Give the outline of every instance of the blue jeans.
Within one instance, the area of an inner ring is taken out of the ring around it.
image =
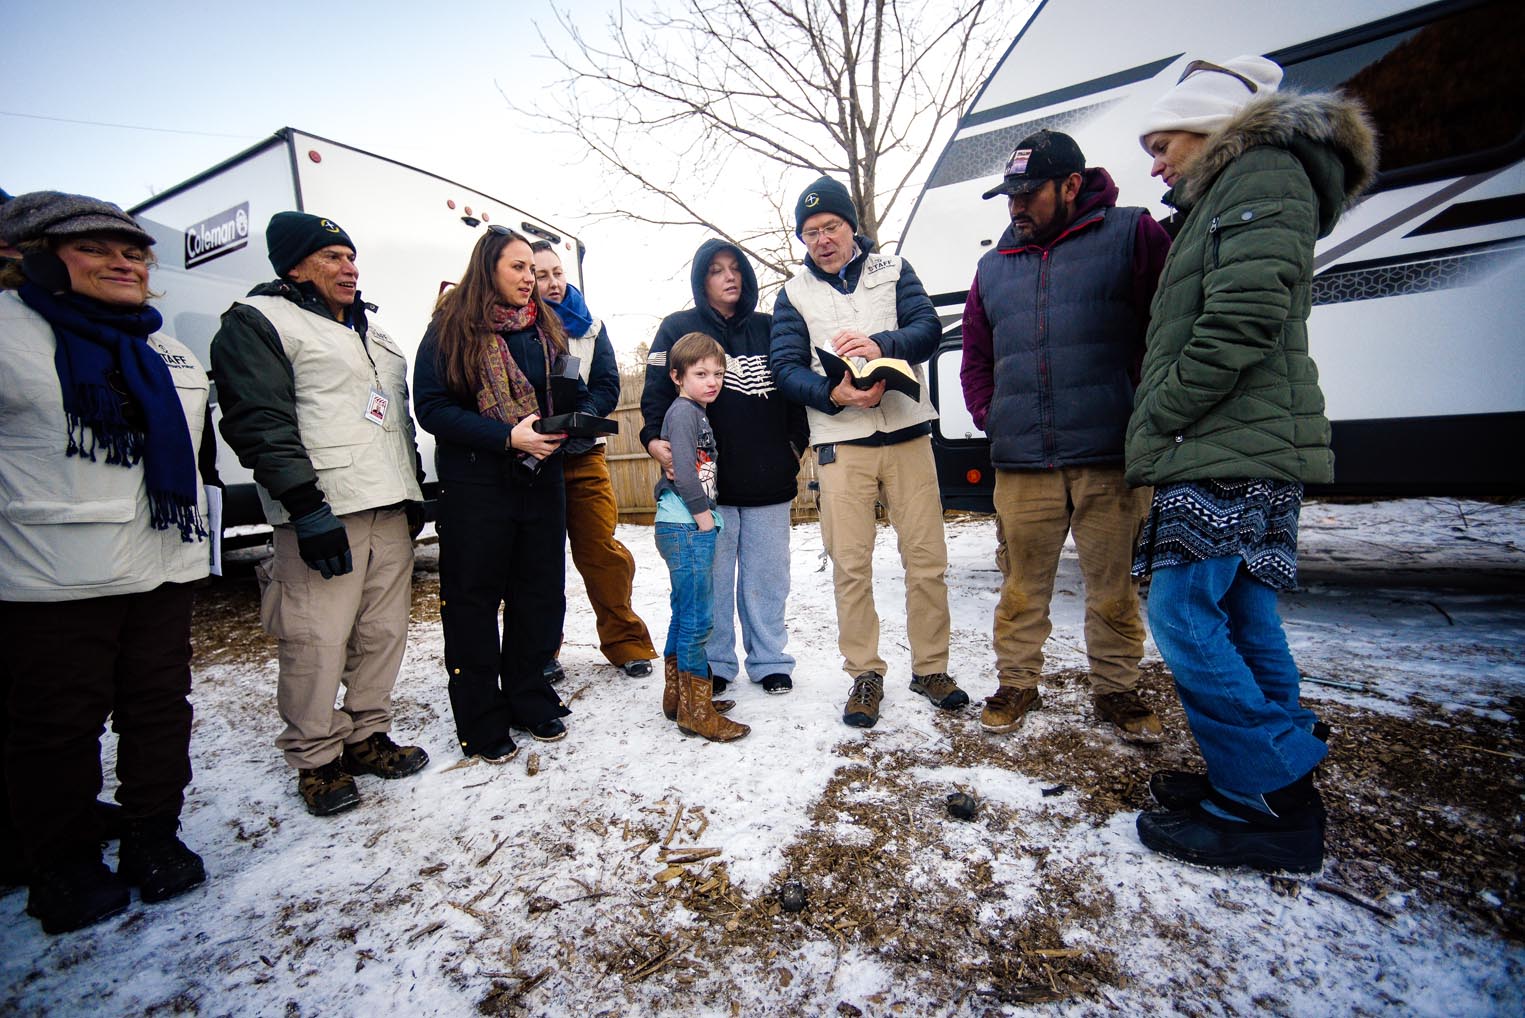
[[[680,671],[702,676],[706,674],[707,664],[705,645],[712,627],[711,590],[717,531],[700,532],[697,524],[657,522],[654,527],[657,548],[669,568],[671,580],[671,618],[663,656],[676,656]]]
[[[1206,762],[1210,781],[1224,792],[1251,797],[1287,786],[1310,772],[1328,753],[1325,744],[1310,733],[1317,716],[1299,704],[1299,673],[1291,655],[1276,607],[1276,591],[1244,571],[1240,556],[1226,556],[1185,565],[1154,569],[1148,596],[1148,616],[1153,637],[1173,675],[1187,719]]]
[[[785,608],[790,586],[790,502],[754,507],[720,506],[718,511],[724,516],[724,527],[715,545],[712,606],[714,627],[706,648],[710,667],[719,678],[734,679],[739,673],[733,622],[739,613],[747,674],[754,683],[774,674],[791,675],[796,661],[786,650],[788,635],[785,622]]]

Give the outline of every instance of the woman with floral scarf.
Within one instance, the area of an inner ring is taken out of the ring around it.
[[[462,753],[493,763],[506,762],[518,752],[510,730],[523,729],[542,742],[564,738],[567,710],[542,672],[558,648],[565,610],[565,507],[560,446],[566,435],[539,433],[533,425],[542,417],[575,411],[592,412],[592,400],[579,377],[565,378],[566,337],[560,322],[536,294],[533,255],[524,236],[493,225],[475,245],[463,278],[441,296],[415,362],[414,388],[418,423],[436,437],[436,470],[441,485],[437,527],[440,543],[440,604],[450,696]]]

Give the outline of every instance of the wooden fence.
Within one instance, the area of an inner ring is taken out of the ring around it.
[[[642,422],[639,404],[645,376],[643,368],[636,371],[621,371],[621,399],[612,416],[620,425],[619,434],[609,437],[606,452],[621,523],[650,524],[656,511],[653,489],[658,477],[658,466],[648,455],[639,438]],[[808,488],[817,476],[813,451],[808,451],[802,461],[796,499],[792,507],[792,517],[796,522],[817,519],[816,493]],[[726,469],[723,460],[719,469]]]

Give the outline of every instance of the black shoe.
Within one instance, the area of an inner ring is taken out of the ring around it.
[[[1212,795],[1212,787],[1206,775],[1176,770],[1168,770],[1151,774],[1149,781],[1149,790],[1155,802],[1167,810],[1180,810],[1193,806]],[[1331,728],[1325,723],[1321,721],[1315,723],[1311,731],[1314,736],[1327,743]]]
[[[519,749],[511,737],[506,736],[502,739],[489,745],[484,749],[472,754],[486,763],[497,765],[507,763],[517,756]]]
[[[724,693],[727,689],[731,680],[716,675],[710,670],[709,677],[711,681],[714,696],[718,696]]]
[[[1247,867],[1266,872],[1316,873],[1322,868],[1325,810],[1308,776],[1264,797],[1274,812],[1263,812],[1214,794],[1208,798],[1212,811],[1203,802],[1184,809],[1140,814],[1136,822],[1139,839],[1151,850],[1192,864],[1222,868]]]
[[[341,768],[340,761],[338,759],[316,768],[299,770],[298,791],[304,801],[309,812],[315,816],[330,816],[358,806],[361,800],[353,778]]]
[[[548,742],[558,741],[564,738],[568,732],[566,726],[560,718],[553,718],[545,722],[524,727],[536,741]]]
[[[26,912],[40,920],[45,933],[55,935],[83,928],[126,910],[130,900],[129,886],[106,867],[98,857],[51,863],[41,868],[32,878]]]
[[[640,678],[650,676],[653,670],[651,662],[645,659],[634,659],[619,666],[626,676],[634,678]]]
[[[553,658],[543,668],[542,675],[549,683],[554,684],[558,683],[565,679],[566,674],[559,660]]]
[[[761,682],[762,689],[768,694],[777,695],[785,694],[791,691],[793,687],[792,679],[789,675],[779,674],[764,676]]]
[[[7,827],[0,835],[0,889],[21,886],[28,882],[29,872],[20,845],[19,835]]]
[[[376,732],[360,742],[345,745],[340,758],[340,767],[349,775],[372,775],[388,779],[402,778],[414,774],[427,765],[429,759],[427,753],[419,746],[399,746],[384,732]]]
[[[175,897],[203,883],[207,877],[201,857],[186,847],[176,836],[178,820],[129,821],[122,832],[117,874],[124,882],[138,887],[142,902],[153,903]]]

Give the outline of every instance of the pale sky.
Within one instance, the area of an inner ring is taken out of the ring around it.
[[[547,93],[559,70],[543,55],[533,21],[555,26],[545,0],[511,3],[476,0],[223,3],[157,0],[128,4],[83,0],[0,0],[0,75],[0,187],[14,194],[47,188],[94,195],[128,207],[229,157],[286,125],[413,165],[516,204],[584,239],[588,297],[623,353],[652,336],[660,319],[689,301],[688,259],[704,235],[699,231],[586,221],[589,195],[608,196],[609,187],[598,167],[557,138],[536,133],[541,124],[510,112],[499,89],[530,106]],[[572,0],[567,4],[596,31],[612,1]],[[62,120],[153,127],[154,131],[71,123]]]

